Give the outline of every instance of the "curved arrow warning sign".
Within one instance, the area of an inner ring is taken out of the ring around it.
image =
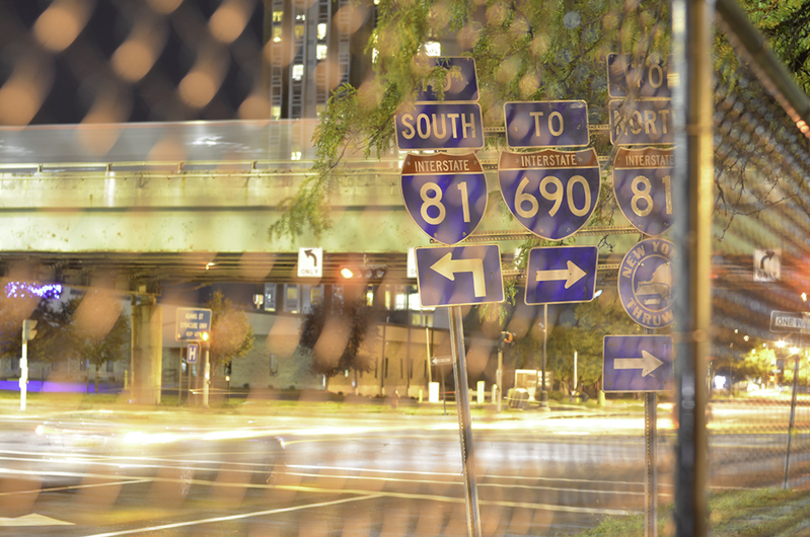
[[[663,391],[673,388],[673,346],[671,337],[658,335],[641,335],[637,336],[604,336],[603,390],[617,392],[640,392]]]

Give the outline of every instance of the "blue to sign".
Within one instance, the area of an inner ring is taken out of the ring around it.
[[[573,152],[549,150],[533,153],[521,153],[501,152],[498,173],[502,194],[507,205],[517,220],[532,233],[549,240],[561,240],[574,234],[589,220],[599,198],[601,175],[595,148]]]
[[[191,363],[196,363],[198,359],[199,349],[199,345],[195,344],[189,344],[187,348],[187,353],[186,362],[190,364]]]
[[[603,372],[603,392],[655,392],[669,390],[673,388],[673,345],[671,336],[655,335],[623,336],[612,335],[604,337]]]
[[[444,101],[477,101],[479,96],[478,91],[475,61],[470,57],[431,57],[428,62],[431,67],[440,67],[447,70],[444,88]],[[439,101],[438,94],[431,85],[426,85],[417,94],[415,101]]]
[[[529,252],[525,298],[525,303],[529,305],[553,303],[565,303],[591,301],[594,296],[598,251],[596,246],[567,246],[565,247],[556,247],[534,248]]]
[[[674,144],[674,135],[671,100],[667,99],[640,99],[632,102],[621,99],[609,100],[609,121],[611,142],[615,145],[631,145]]]
[[[416,103],[414,108],[396,116],[396,133],[397,145],[400,150],[478,149],[484,148],[484,140],[481,107],[476,103]]]
[[[589,144],[588,117],[587,104],[583,101],[542,101],[538,102],[508,102],[504,104],[507,143],[510,148],[564,147],[585,146]]]
[[[500,250],[498,245],[487,244],[481,245],[446,247],[420,248],[415,249],[419,294],[422,305],[431,307],[457,305],[469,305],[504,301],[504,293],[501,266]]]
[[[442,154],[423,156],[409,154],[404,161],[402,175],[402,193],[407,210],[418,226],[431,237],[445,244],[454,244],[469,236],[482,220],[487,205],[487,191],[485,175],[478,159],[472,154],[457,156]]]
[[[194,341],[202,339],[202,334],[211,331],[211,322],[212,310],[199,308],[178,308],[176,315],[176,339],[180,341],[185,341],[189,340]]]
[[[658,149],[654,148],[636,149],[619,148],[615,159],[613,172],[615,197],[622,212],[633,226],[646,235],[657,236],[670,228],[672,221],[672,212],[671,177],[674,153],[674,149]]]
[[[637,97],[648,98],[671,98],[671,92],[668,85],[667,68],[662,61],[651,63],[642,68],[631,64],[629,56],[612,53],[607,58],[608,94],[610,98],[625,97],[632,93]],[[631,82],[636,88],[635,92],[630,92]]]

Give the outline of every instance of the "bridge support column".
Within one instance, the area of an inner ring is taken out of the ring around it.
[[[130,391],[132,402],[137,404],[158,405],[161,399],[162,362],[162,307],[157,305],[155,297],[141,297],[139,303],[137,297],[132,298],[132,328],[131,361],[132,379]]]

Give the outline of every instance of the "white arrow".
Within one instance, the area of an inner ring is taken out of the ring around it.
[[[664,362],[645,350],[642,350],[642,358],[618,358],[614,359],[614,369],[617,370],[638,369],[642,369],[642,377],[647,376],[661,366]]]
[[[586,272],[571,261],[567,260],[567,269],[545,270],[538,270],[536,273],[536,281],[551,281],[566,280],[565,289],[569,288],[575,283],[581,279],[586,275]]]
[[[455,280],[455,274],[460,273],[471,272],[473,276],[473,291],[475,297],[482,297],[486,295],[485,275],[483,265],[483,259],[478,258],[466,259],[452,259],[452,252],[449,252],[431,266],[431,269],[451,281]]]

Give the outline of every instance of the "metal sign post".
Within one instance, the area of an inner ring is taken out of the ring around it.
[[[645,438],[645,537],[654,537],[658,536],[657,519],[657,480],[656,465],[657,427],[657,392],[646,392],[644,396]]]
[[[784,480],[783,489],[787,490],[789,486],[790,455],[791,451],[791,443],[795,422],[795,415],[797,400],[799,369],[799,362],[800,358],[799,353],[795,355],[794,374],[792,394],[788,433]]]
[[[458,413],[465,493],[467,513],[468,536],[473,537],[482,537],[482,532],[474,471],[474,454],[472,438],[470,405],[467,381],[466,361],[461,310],[459,306],[451,306],[449,310],[451,347],[453,358],[456,401]]]

